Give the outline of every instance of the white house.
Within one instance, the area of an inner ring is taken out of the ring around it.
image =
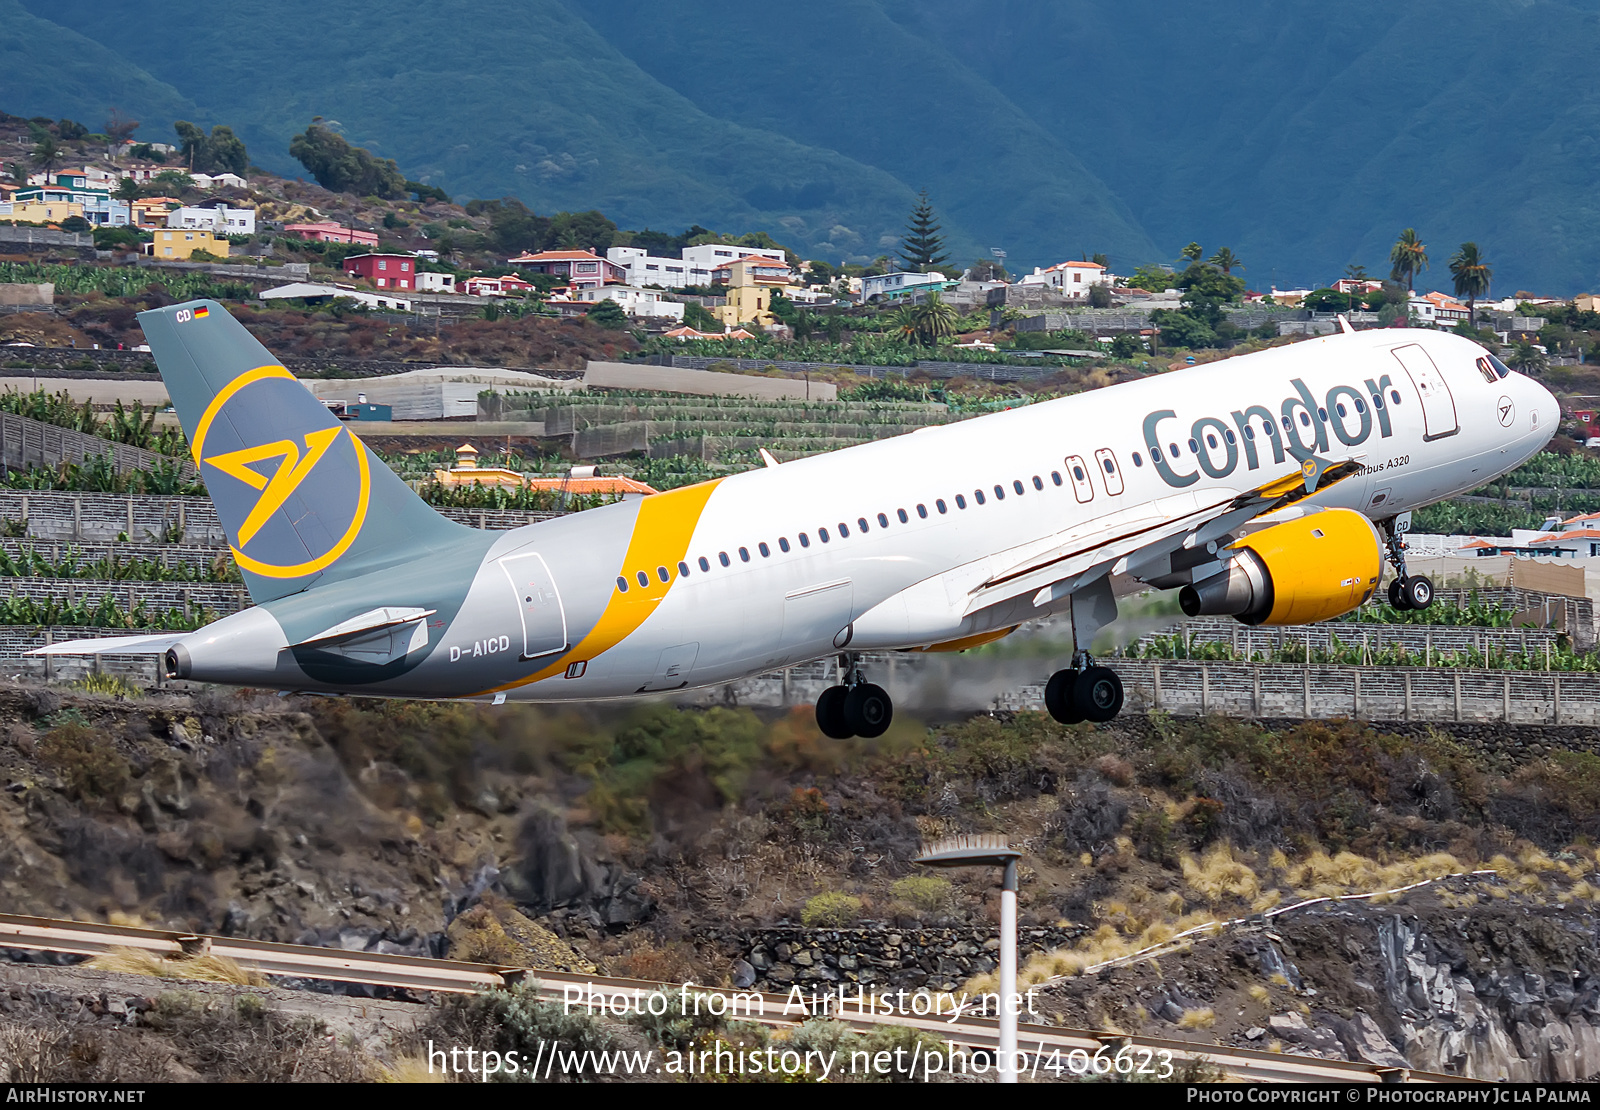
[[[626,284],[636,287],[653,285],[668,289],[711,284],[710,270],[696,266],[684,259],[650,255],[643,248],[629,247],[612,247],[607,250],[607,259],[626,270]]]
[[[256,230],[256,210],[247,208],[232,208],[224,204],[217,204],[213,206],[184,206],[168,212],[166,227],[196,230],[209,230],[218,235],[235,235],[254,234]]]
[[[309,301],[326,301],[341,298],[354,300],[370,308],[393,309],[409,312],[413,303],[407,298],[381,294],[345,286],[320,283],[295,282],[259,292],[258,298],[267,301],[281,299],[303,299]]]
[[[456,274],[425,272],[420,270],[415,275],[416,287],[419,292],[456,293]]]
[[[229,187],[243,189],[248,188],[248,182],[243,178],[231,172],[224,172],[217,174],[193,173],[189,175],[199,188],[206,189]]]
[[[665,318],[682,320],[686,308],[685,303],[665,300],[659,291],[612,284],[599,288],[587,288],[574,291],[573,298],[577,302],[596,303],[602,300],[613,300],[630,316]]]
[[[1409,302],[1409,312],[1422,324],[1443,327],[1452,327],[1456,322],[1468,320],[1468,306],[1438,291],[1421,295],[1413,294]]]
[[[725,244],[703,244],[684,248],[682,252],[684,261],[695,269],[711,272],[720,267],[743,258],[757,256],[785,263],[788,257],[782,249],[750,248]]]
[[[1057,291],[1067,299],[1088,301],[1090,286],[1103,283],[1110,287],[1115,278],[1107,273],[1105,267],[1096,263],[1080,261],[1065,261],[1046,268],[1035,268],[1032,274],[1022,277],[1017,284],[1024,286],[1043,286]]]
[[[942,287],[948,279],[942,273],[935,271],[927,273],[915,273],[897,272],[881,275],[866,276],[861,279],[860,295],[863,302],[870,301],[876,297],[895,297],[932,286]]]

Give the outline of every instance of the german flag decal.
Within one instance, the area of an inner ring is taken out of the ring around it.
[[[193,317],[196,319],[201,319],[207,317],[209,314],[209,309],[203,305],[193,310]]]

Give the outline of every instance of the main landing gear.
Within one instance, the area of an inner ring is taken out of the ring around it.
[[[860,667],[858,653],[848,652],[840,655],[840,670],[845,682],[826,689],[816,703],[816,719],[821,732],[829,738],[842,740],[854,737],[873,738],[880,736],[888,729],[892,721],[893,708],[891,699],[882,687],[866,682]]]
[[[1412,576],[1407,573],[1405,562],[1405,549],[1399,533],[1395,531],[1393,519],[1381,524],[1385,540],[1388,560],[1396,572],[1388,586],[1388,599],[1391,606],[1398,610],[1424,610],[1430,606],[1434,597],[1434,588],[1430,578],[1420,575]]]
[[[1124,702],[1122,681],[1112,669],[1094,664],[1086,651],[1075,654],[1072,667],[1056,672],[1047,682],[1044,697],[1046,708],[1054,719],[1063,724],[1074,724],[1086,721],[1101,723],[1109,722],[1119,714]]]

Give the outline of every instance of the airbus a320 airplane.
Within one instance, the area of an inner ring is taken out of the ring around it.
[[[1002,637],[1025,622],[1064,611],[1072,620],[1075,664],[1048,679],[1046,707],[1061,722],[1110,720],[1123,705],[1121,681],[1087,654],[1094,635],[1118,613],[1113,581],[1181,589],[1185,613],[1232,615],[1250,625],[1328,620],[1358,607],[1377,590],[1385,555],[1395,568],[1389,599],[1400,608],[1428,606],[1432,584],[1407,574],[1395,516],[1480,486],[1527,460],[1551,439],[1560,415],[1554,396],[1468,339],[1429,330],[1374,330],[1334,335],[837,451],[500,532],[458,525],[428,507],[216,302],[198,301],[141,313],[139,317],[255,605],[191,633],[74,641],[43,649],[50,653],[163,652],[170,677],[281,689],[401,698],[554,701],[614,698],[720,683],[839,653],[843,678],[816,705],[821,731],[835,738],[879,736],[891,722],[890,696],[861,673],[864,650],[960,650]]]

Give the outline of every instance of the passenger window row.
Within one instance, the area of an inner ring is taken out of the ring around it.
[[[1086,502],[1094,496],[1084,460],[1069,455],[1065,461],[1078,501]],[[1110,494],[1117,495],[1123,492],[1122,481],[1113,452],[1103,449],[1096,452],[1096,458],[1104,472],[1102,477]],[[1044,478],[1034,474],[1028,484],[1017,478],[1010,483],[1013,496],[1023,496],[1029,483],[1037,492],[1046,489]],[[639,589],[651,589],[653,577],[647,570],[639,570],[633,575]],[[656,567],[654,574],[661,584],[669,584],[674,574],[665,565]],[[851,523],[842,521],[836,524],[837,538],[846,540],[851,534]],[[827,526],[816,529],[816,538],[823,544],[831,543],[834,537]],[[865,516],[857,518],[854,526],[862,535],[870,532],[872,522]],[[717,552],[716,562],[726,569],[733,565],[733,559],[727,551]],[[712,560],[700,555],[695,561],[701,573],[712,572]],[[626,593],[632,588],[627,574],[616,578],[617,592]],[[997,483],[991,488],[995,501],[1003,501],[1007,495],[1006,485]],[[934,499],[934,509],[938,515],[948,515],[950,507],[944,499]],[[891,526],[889,513],[879,512],[875,518],[878,527],[885,530]],[[678,578],[690,577],[691,569],[688,561],[679,561],[676,569]],[[977,505],[986,505],[988,496],[983,488],[973,489],[973,499]],[[776,545],[782,554],[794,550],[788,537],[779,537]],[[801,549],[809,548],[813,541],[807,532],[799,532],[796,538]],[[744,563],[752,562],[751,549],[742,546],[736,549],[739,560]],[[764,540],[755,546],[761,558],[771,558],[772,549]],[[930,510],[926,504],[918,503],[914,511],[919,519],[930,519]],[[1062,487],[1066,484],[1061,472],[1052,470],[1049,477],[1053,486]],[[900,524],[910,523],[910,513],[901,507],[893,514]],[[956,494],[952,500],[959,511],[969,506],[965,494]],[[1133,456],[1136,467],[1144,464],[1136,451]]]

